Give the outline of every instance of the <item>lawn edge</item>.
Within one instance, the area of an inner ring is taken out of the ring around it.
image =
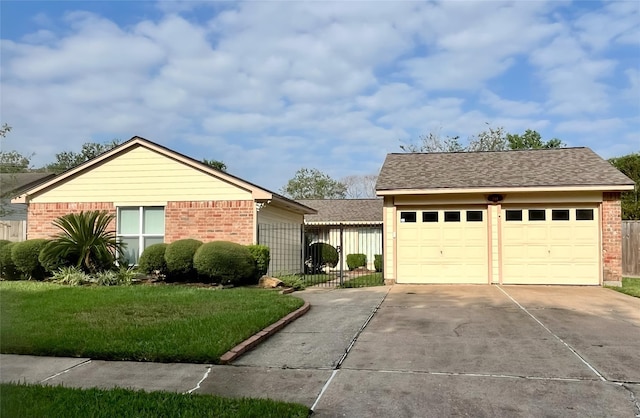
[[[246,352],[251,350],[293,321],[304,315],[309,311],[311,306],[309,302],[305,302],[303,306],[294,311],[272,324],[245,340],[228,351],[220,357],[219,362],[221,364],[228,364],[236,360]]]

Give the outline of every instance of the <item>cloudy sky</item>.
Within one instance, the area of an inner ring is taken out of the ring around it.
[[[439,1],[262,1],[238,2],[186,1],[5,1],[1,1],[1,120],[14,128],[1,147],[34,154],[34,166],[51,161],[57,151],[78,150],[83,142],[142,136],[197,159],[205,158],[223,160],[231,173],[276,191],[301,167],[317,168],[336,178],[356,174],[377,173],[387,152],[400,152],[399,145],[431,131],[466,138],[486,128],[486,124],[519,134],[528,128],[538,130],[546,140],[557,136],[570,146],[589,146],[605,158],[640,151],[640,2],[556,1]]]

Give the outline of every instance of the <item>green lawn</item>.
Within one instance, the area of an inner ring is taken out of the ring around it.
[[[610,289],[636,297],[640,298],[640,278],[622,278],[622,287],[610,287]]]
[[[304,304],[300,299],[269,290],[242,288],[221,290],[180,286],[74,287],[35,282],[0,282],[0,353],[60,356],[87,357],[95,359],[176,362],[217,363],[220,356],[240,342]]]
[[[184,418],[215,417],[219,418],[244,417],[308,417],[309,409],[303,405],[262,399],[230,399],[207,395],[185,395],[176,393],[135,391],[123,389],[104,390],[100,389],[79,389],[17,384],[0,384],[0,417],[34,417],[81,418],[90,417],[94,418],[129,417],[141,418],[150,417],[179,417]]]
[[[364,287],[373,286],[379,286],[384,285],[384,281],[381,272],[358,276],[353,278],[346,280],[341,287],[346,288]]]

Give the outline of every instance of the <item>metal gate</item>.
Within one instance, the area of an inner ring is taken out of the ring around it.
[[[308,226],[292,224],[259,224],[258,229],[258,243],[269,247],[271,257],[268,275],[278,278],[288,285],[299,289],[311,286],[342,287],[358,287],[383,285],[382,264],[382,224],[365,224],[351,225],[343,224],[320,226]]]

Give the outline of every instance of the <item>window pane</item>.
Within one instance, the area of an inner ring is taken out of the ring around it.
[[[133,208],[120,208],[119,212],[118,227],[118,234],[139,234],[139,207]]]
[[[444,216],[444,221],[447,222],[460,222],[460,212],[458,211],[445,211]]]
[[[143,234],[160,234],[164,235],[164,207],[148,207],[143,209],[144,223],[144,227]]]
[[[156,244],[165,242],[163,237],[145,237],[144,240],[144,249],[145,249],[150,246]]]
[[[506,221],[522,221],[522,210],[506,210]]]
[[[416,212],[401,212],[400,221],[402,222],[411,223],[415,223],[416,221]]]
[[[438,222],[438,212],[436,211],[431,211],[429,212],[423,212],[422,215],[422,221],[426,223],[429,222]]]
[[[545,210],[544,209],[540,210],[535,210],[529,209],[528,214],[529,221],[544,221],[546,218]]]
[[[483,218],[483,212],[481,211],[467,211],[466,214],[466,218],[467,222],[482,222]]]
[[[129,263],[133,264],[137,264],[139,256],[139,237],[132,238],[120,237],[120,241],[126,244],[126,249],[124,250],[124,254]]]
[[[569,210],[552,210],[552,220],[555,221],[568,221],[569,219]]]
[[[576,209],[576,220],[593,220],[594,214],[594,213],[593,209]]]

